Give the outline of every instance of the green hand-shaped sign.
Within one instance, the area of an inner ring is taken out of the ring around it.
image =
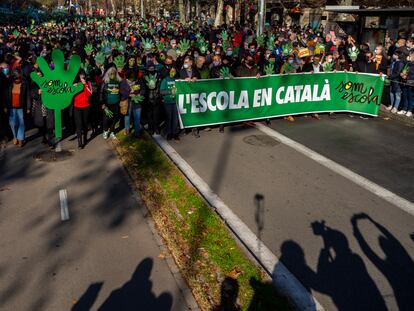
[[[264,70],[267,76],[268,75],[274,74],[274,64],[270,64],[269,62],[269,64],[265,66]]]
[[[33,71],[31,75],[32,80],[40,87],[42,103],[49,109],[54,110],[55,122],[55,136],[58,138],[62,138],[61,110],[67,107],[71,104],[72,98],[78,93],[83,90],[83,85],[79,84],[75,86],[73,83],[81,65],[81,58],[77,55],[72,55],[70,60],[68,69],[65,71],[64,59],[64,55],[62,51],[56,48],[52,53],[52,59],[54,66],[54,70],[50,69],[49,65],[43,57],[37,58],[37,63],[43,75],[42,77]]]

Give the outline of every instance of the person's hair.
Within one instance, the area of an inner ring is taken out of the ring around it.
[[[105,73],[103,77],[103,81],[106,83],[108,83],[110,80],[110,74],[115,73],[116,75],[116,80],[121,83],[122,79],[118,73],[115,67],[110,67]]]

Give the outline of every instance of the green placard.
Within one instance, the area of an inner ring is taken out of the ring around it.
[[[383,80],[379,75],[343,72],[295,74],[265,76],[260,78],[246,78],[199,80],[195,82],[181,81],[176,82],[177,93],[176,100],[182,128],[211,125],[291,115],[328,112],[351,112],[374,116],[378,116],[384,84]]]
[[[67,70],[65,68],[65,61],[63,52],[56,48],[52,53],[52,60],[54,68],[52,70],[46,60],[42,57],[37,58],[37,63],[43,76],[39,76],[35,71],[31,73],[32,80],[38,85],[41,90],[41,100],[45,107],[54,110],[55,124],[55,136],[58,138],[62,138],[62,132],[61,111],[70,105],[74,96],[78,93],[83,90],[83,86],[80,82],[76,87],[73,83],[80,68],[81,60],[78,55],[73,55],[71,56]]]

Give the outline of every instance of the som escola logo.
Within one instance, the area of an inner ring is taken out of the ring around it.
[[[371,86],[367,87],[363,82],[356,83],[351,81],[346,82],[342,80],[336,88],[341,95],[341,99],[346,100],[350,103],[354,103],[367,104],[374,103],[377,105],[381,105],[378,101],[379,97],[378,95],[374,95],[375,88]]]

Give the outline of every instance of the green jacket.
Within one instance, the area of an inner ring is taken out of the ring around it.
[[[160,92],[163,97],[165,103],[168,104],[175,104],[175,95],[172,94],[172,90],[175,86],[175,79],[168,76],[162,80],[160,86]]]

